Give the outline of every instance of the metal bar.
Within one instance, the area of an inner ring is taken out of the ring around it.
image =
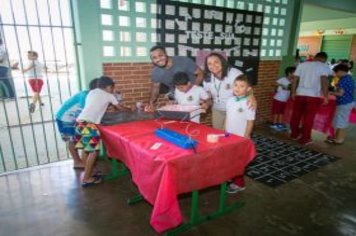
[[[16,38],[16,42],[19,49],[19,59],[22,65],[23,65],[23,61],[21,55],[21,48],[18,37],[18,31],[17,27],[14,27]],[[34,133],[34,129],[33,125],[31,125],[33,141],[34,141],[34,145],[36,156],[37,164],[39,164],[38,151],[37,145]],[[13,16],[14,25],[16,25],[16,20],[14,12],[14,7],[12,1],[10,1],[11,10],[12,18]],[[26,95],[28,95],[28,91],[26,85],[24,74],[22,73],[23,74],[25,91]],[[29,111],[30,122],[32,123],[32,117]],[[27,155],[26,154],[26,159],[27,167],[29,166],[28,163]],[[27,99],[27,104],[29,107],[29,102]]]
[[[23,150],[25,155],[27,158],[28,152],[27,154],[27,149],[24,140],[24,133],[22,127],[20,127],[20,131],[21,139],[24,149]],[[1,30],[3,37],[3,41],[4,45],[6,45],[6,41],[5,36],[4,27],[2,23],[1,15],[0,14]],[[19,112],[18,100],[16,96],[15,97],[15,105],[17,114],[21,114]],[[11,144],[11,148],[13,149],[13,142],[11,132],[8,128],[8,130],[9,136]],[[9,126],[9,122],[7,114],[5,114],[6,120],[7,125]],[[21,125],[21,120],[18,115],[17,117],[19,125],[20,123]],[[18,162],[14,160],[16,169],[18,168],[17,163]],[[9,54],[7,54],[7,60],[10,61]],[[11,78],[13,79],[11,71],[11,69],[9,74],[8,72],[8,76],[10,73]],[[28,165],[28,161],[26,157],[26,165],[27,167]],[[14,151],[13,152],[13,158],[16,158]],[[6,107],[4,103],[4,110],[6,113]],[[10,69],[12,67],[8,68]],[[15,88],[16,87],[12,88],[15,89]],[[12,65],[8,65],[10,66]]]
[[[68,62],[68,60],[66,46],[64,34],[64,30],[63,27],[61,28],[63,44],[64,49],[65,61],[67,77],[68,88],[69,92],[69,97],[71,97],[72,96],[71,85],[69,77]],[[63,26],[63,22],[61,10],[61,6],[60,1],[58,1],[58,5],[60,21],[61,26]]]
[[[49,85],[48,72],[49,71],[45,70],[47,86],[47,90],[49,95],[49,103],[51,116],[54,117],[54,113],[52,104],[51,99],[51,90]],[[46,56],[43,44],[43,37],[42,30],[43,29],[39,28],[40,35],[41,47],[43,54],[44,61],[45,67],[47,67],[47,63]],[[59,153],[57,136],[54,134],[56,134],[55,125],[53,121],[52,126],[54,136],[55,144],[57,155],[57,160],[59,160]],[[36,12],[36,16],[39,23],[41,23],[41,20],[40,20],[38,8],[37,1],[35,0]],[[67,158],[68,156],[68,150],[67,152]],[[50,162],[49,158],[48,161]],[[43,120],[42,121],[43,123]]]
[[[73,27],[71,26],[62,26],[48,25],[44,25],[28,24],[15,24],[17,25],[13,24],[5,23],[2,25],[7,26],[15,26],[20,27],[18,26],[29,27],[35,27],[50,28],[67,28],[71,29]],[[35,1],[36,3],[38,2],[36,1]]]
[[[54,44],[53,44],[53,48],[52,46],[53,51],[55,64],[57,81],[58,88],[59,94],[60,102],[62,105],[63,101],[60,86],[58,72],[57,55],[56,49]],[[50,5],[48,0],[47,1],[47,7],[49,18],[50,25],[52,25],[52,19],[50,11]],[[53,43],[55,42],[53,34],[53,29],[54,28],[50,27],[51,34],[51,38],[52,42]]]
[[[78,39],[77,37],[75,21],[74,17],[73,0],[69,0],[70,2],[70,11],[73,28],[73,33],[74,45],[75,53],[76,63],[78,78],[78,84],[79,90],[82,90],[83,88],[81,77],[81,73],[79,65],[80,65],[78,48],[80,44],[79,42],[78,44]]]
[[[39,107],[41,119],[42,129],[45,141],[45,143],[44,141],[46,152],[48,164],[50,162],[49,155],[47,140],[47,137],[45,127],[43,121],[43,113],[41,103],[42,101],[39,95],[39,100],[40,104]],[[32,44],[32,40],[30,32],[29,27],[26,27],[27,32],[28,34],[30,46],[31,50],[33,50]],[[28,17],[26,9],[25,11],[25,20],[27,24],[28,22]],[[25,2],[26,1],[22,0],[24,7],[25,10],[26,8],[26,6]],[[34,70],[37,79],[38,78],[35,70]],[[44,60],[45,62],[45,59]]]
[[[4,155],[2,149],[1,142],[0,145],[0,150],[1,160],[4,170],[5,173],[7,170],[4,159]]]

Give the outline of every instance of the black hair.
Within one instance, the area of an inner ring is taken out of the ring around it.
[[[112,79],[112,78],[105,76],[100,76],[102,77],[98,78],[97,85],[97,87],[103,89],[109,86],[113,86],[115,84],[113,80]]]
[[[342,71],[344,72],[348,72],[349,70],[349,69],[348,65],[342,64],[343,63],[336,65],[333,69],[334,72]]]
[[[315,57],[315,58],[319,58],[327,60],[328,56],[326,52],[320,52],[316,54]]]
[[[215,56],[216,57],[220,60],[222,67],[222,78],[225,78],[227,76],[228,72],[229,71],[231,67],[228,62],[221,54],[214,52],[212,52],[206,57],[205,62],[205,70],[204,68],[205,77],[208,79],[210,79],[206,77],[210,77],[211,73],[208,68],[208,64],[207,62],[209,57]]]
[[[97,88],[98,86],[98,81],[99,79],[98,78],[94,78],[94,79],[90,81],[89,86],[89,90],[92,90]]]
[[[35,51],[31,51],[31,50],[26,53],[30,54],[34,55],[32,56],[38,57],[38,53]]]
[[[160,50],[164,52],[166,55],[167,53],[165,47],[164,47],[160,45],[156,45],[154,46],[150,49],[150,53],[156,50]]]
[[[290,66],[286,68],[285,71],[285,75],[288,76],[290,72],[291,73],[294,73],[296,69],[296,67],[292,66]]]
[[[175,86],[182,85],[187,85],[190,81],[188,74],[184,72],[178,72],[174,74],[173,79],[173,83]]]
[[[330,62],[331,64],[335,64],[336,63],[336,59],[334,58],[332,58]]]
[[[238,76],[237,76],[234,81],[234,82],[238,81],[242,81],[247,83],[249,85],[247,86],[252,86],[252,84],[250,79],[246,74],[242,74]]]

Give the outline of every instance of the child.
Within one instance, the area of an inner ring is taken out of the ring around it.
[[[79,116],[78,116],[76,124],[75,133],[76,149],[82,149],[89,153],[86,161],[84,174],[82,182],[82,187],[87,187],[92,186],[101,182],[101,178],[97,176],[92,176],[93,168],[96,160],[97,152],[99,151],[100,141],[100,137],[98,129],[96,125],[100,123],[103,116],[108,106],[111,104],[117,109],[122,108],[113,94],[114,90],[114,83],[112,79],[103,75],[98,80],[96,89],[90,91],[87,96],[84,108]]]
[[[334,144],[343,144],[346,134],[346,129],[348,126],[348,122],[351,111],[354,106],[354,100],[353,93],[354,95],[355,85],[352,77],[349,73],[349,67],[344,64],[339,64],[333,68],[334,73],[339,79],[338,83],[336,87],[336,92],[331,92],[329,93],[336,96],[336,110],[335,115],[333,121],[333,125],[336,130],[335,139],[328,137],[326,142]]]
[[[56,115],[56,121],[58,129],[61,135],[61,137],[64,142],[68,142],[68,149],[74,161],[74,169],[83,169],[85,166],[86,152],[82,151],[82,158],[80,158],[78,153],[75,147],[74,136],[75,138],[75,124],[76,120],[83,108],[85,104],[85,100],[89,92],[88,90],[79,92],[70,98],[61,106]],[[92,90],[96,88],[98,79],[93,79],[89,85],[89,89]]]
[[[29,61],[28,62],[24,67],[22,71],[28,79],[28,81],[32,90],[33,94],[32,101],[29,109],[32,114],[35,110],[37,101],[42,107],[44,105],[41,100],[40,94],[42,89],[43,84],[42,75],[42,71],[44,67],[43,64],[38,61],[38,53],[34,51],[28,51],[28,52],[27,56]]]
[[[179,72],[174,75],[173,80],[173,84],[175,87],[175,91],[174,95],[176,102],[180,105],[195,105],[199,106],[200,105],[205,110],[209,107],[209,103],[210,97],[206,91],[201,87],[193,84],[191,83],[187,73],[183,72]],[[190,120],[197,123],[200,123],[200,116],[198,115],[197,115]]]
[[[286,104],[288,99],[290,95],[290,89],[289,87],[293,78],[294,73],[296,69],[295,67],[287,67],[285,70],[285,76],[287,77],[283,77],[277,80],[277,91],[273,99],[272,103],[272,107],[273,123],[270,127],[275,130],[278,131],[283,131],[288,130],[286,126],[283,122],[283,117]]]
[[[233,85],[233,89],[234,97],[229,98],[226,104],[226,132],[241,136],[250,139],[254,123],[255,117],[255,110],[250,109],[248,105],[248,99],[247,101],[248,94],[251,89],[251,85],[249,80],[246,75],[239,75],[235,80]],[[234,182],[229,184],[227,190],[228,193],[235,193],[239,191],[243,191],[245,189],[245,185],[243,175],[237,176],[234,180]]]

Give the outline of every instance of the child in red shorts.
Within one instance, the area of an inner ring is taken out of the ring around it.
[[[283,118],[285,107],[290,95],[290,85],[294,75],[294,73],[296,69],[295,67],[287,67],[285,70],[285,74],[286,76],[281,78],[277,80],[277,91],[275,95],[274,96],[272,103],[272,107],[273,123],[270,127],[275,130],[278,131],[283,131],[288,130],[286,126],[283,122]]]
[[[28,56],[28,62],[24,67],[22,71],[28,79],[31,89],[33,93],[32,101],[29,109],[32,114],[35,110],[37,101],[42,107],[44,105],[41,100],[40,94],[43,86],[42,73],[43,68],[44,68],[43,64],[38,61],[38,53],[35,51],[28,51],[27,58]]]

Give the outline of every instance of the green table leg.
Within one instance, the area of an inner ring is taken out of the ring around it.
[[[144,200],[143,196],[140,194],[138,194],[128,199],[128,205],[132,205],[142,201]]]
[[[111,170],[109,174],[105,176],[104,175],[104,180],[107,181],[118,179],[119,177],[128,175],[129,173],[129,171],[124,164],[120,163],[116,160],[115,159],[111,159],[110,163],[111,165]],[[101,140],[100,142],[100,147],[99,158],[102,160],[108,160],[107,158],[107,154],[105,146],[103,142]]]
[[[130,173],[128,168],[123,164],[114,159],[111,159],[111,170],[109,174],[105,176],[104,175],[104,180],[107,181],[118,179],[120,177],[128,175]]]
[[[106,159],[107,155],[105,146],[102,141],[101,139],[100,144],[99,159],[104,160]]]
[[[220,194],[219,209],[215,212],[209,215],[204,216],[200,216],[199,213],[199,195],[198,191],[193,191],[192,194],[192,204],[191,208],[190,221],[180,226],[179,227],[168,232],[167,233],[166,235],[169,236],[177,235],[187,231],[194,227],[210,220],[212,220],[224,215],[232,211],[233,210],[243,206],[245,204],[239,201],[228,206],[226,206],[226,193],[227,183],[222,183],[220,189]]]

